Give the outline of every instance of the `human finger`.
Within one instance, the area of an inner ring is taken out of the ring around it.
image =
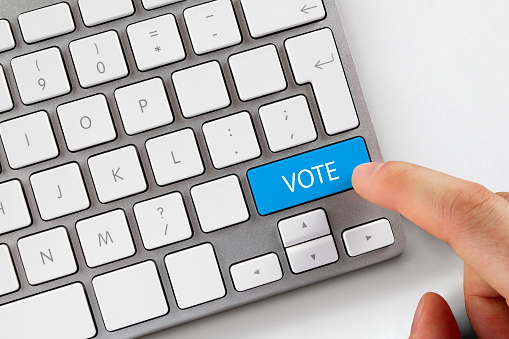
[[[509,205],[505,199],[480,185],[412,164],[400,162],[370,163],[359,166],[353,171],[352,182],[357,193],[370,202],[397,211],[431,234],[448,243],[459,256],[480,275],[491,286],[507,299],[509,295],[509,246]]]
[[[485,281],[469,266],[465,264],[464,273],[464,290],[466,311],[473,328],[479,338],[501,338],[505,336],[509,333],[509,307],[506,299],[502,296]]]
[[[457,339],[461,338],[461,334],[453,314],[448,304],[440,295],[429,292],[424,295],[421,299],[416,310],[412,327],[411,334],[409,339],[437,339],[442,338]]]

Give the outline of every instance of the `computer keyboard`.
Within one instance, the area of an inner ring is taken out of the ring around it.
[[[352,190],[351,173],[358,164],[382,159],[334,0],[21,0],[0,2],[0,229],[0,338],[134,338],[316,282],[392,258],[402,252],[405,239],[399,215],[364,201]]]

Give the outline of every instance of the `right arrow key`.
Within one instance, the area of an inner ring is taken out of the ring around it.
[[[343,240],[349,256],[354,257],[392,245],[394,242],[394,238],[390,224],[387,219],[382,219],[357,227],[348,230],[343,233]]]

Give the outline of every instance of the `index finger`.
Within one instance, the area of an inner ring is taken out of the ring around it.
[[[507,298],[509,297],[509,269],[509,203],[483,186],[412,164],[399,162],[371,163],[362,165],[356,168],[352,177],[352,182],[357,193],[370,202],[398,212],[434,236],[448,243],[459,256],[494,288]]]

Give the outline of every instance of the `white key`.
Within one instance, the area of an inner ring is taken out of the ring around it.
[[[0,113],[5,112],[10,110],[14,107],[8,85],[5,76],[4,70],[2,65],[0,65]]]
[[[128,70],[117,32],[113,31],[106,32],[71,42],[69,46],[78,77],[80,83],[82,87],[87,88],[127,76]],[[100,4],[105,4],[102,0]]]
[[[15,43],[14,39],[10,25],[8,21],[4,19],[0,20],[0,53],[11,49],[15,47]]]
[[[19,283],[14,267],[10,253],[9,248],[5,245],[0,245],[0,277],[2,277],[0,280],[0,296],[17,291],[20,287]],[[2,331],[4,330],[2,327]]]
[[[114,140],[117,135],[113,123],[111,115],[105,95],[99,94],[94,96],[79,100],[57,107],[57,111],[67,145],[68,149],[73,152]]]
[[[149,70],[161,66],[173,63],[184,59],[186,55],[182,42],[175,18],[172,14],[168,14],[156,18],[144,21],[128,26],[127,31],[137,66],[142,71]]]
[[[176,3],[181,1],[183,0],[142,0],[142,5],[143,3],[144,8],[148,10],[153,9],[164,6],[170,4]]]
[[[327,134],[332,135],[358,127],[359,122],[334,39],[330,28],[317,31],[286,40],[285,45],[294,75],[298,84],[312,83],[313,88]]]
[[[243,222],[249,219],[249,215],[239,180],[237,176],[232,175],[220,179],[196,186],[191,189],[191,194],[200,223],[201,229],[206,233]]]
[[[42,219],[47,220],[51,220],[66,215],[87,209],[90,205],[88,197],[79,166],[76,162],[65,165],[41,172],[35,174],[30,177],[31,184]]]
[[[146,143],[147,151],[157,184],[162,186],[203,174],[204,170],[203,164],[194,133],[191,129],[187,129],[176,132],[149,140]]]
[[[353,257],[373,251],[394,244],[394,236],[389,221],[386,219],[381,219],[368,224],[353,228],[348,230],[343,233],[343,238],[348,254]]]
[[[240,292],[271,283],[281,279],[283,275],[279,260],[275,253],[271,253],[260,257],[236,264],[230,267],[230,271],[234,285],[236,290]]]
[[[251,36],[257,38],[277,32],[299,26],[305,24],[323,19],[326,15],[322,0],[240,0],[246,17]]]
[[[18,180],[13,180],[0,184],[0,234],[6,233],[15,230],[29,226],[32,220],[29,212],[21,184]]]
[[[207,123],[202,127],[214,166],[219,169],[256,158],[261,154],[257,139],[251,119],[250,114],[246,112],[242,112],[234,115]]]
[[[94,337],[97,334],[94,322],[83,287],[80,283],[73,284],[7,304],[0,307],[0,327],[5,338],[27,338],[50,339],[64,339],[75,338],[86,339]],[[24,323],[30,324],[26,326],[19,326]]]
[[[339,259],[339,256],[332,236],[330,235],[324,237],[288,248],[287,249],[287,254],[292,271],[297,274],[335,262]]]
[[[129,146],[92,157],[88,161],[92,177],[99,199],[102,203],[106,203],[145,191],[147,187],[144,175],[137,152],[134,146]]]
[[[77,222],[76,227],[77,231],[88,267],[96,267],[102,265],[134,255],[135,249],[125,214],[122,210],[117,210]]]
[[[184,309],[217,299],[222,298],[226,293],[224,285],[212,245],[208,243],[165,256],[165,261],[173,290],[179,308]]]
[[[69,5],[66,3],[60,3],[54,5],[21,14],[18,19],[24,40],[28,43],[34,43],[43,40],[66,34],[74,31],[75,27],[73,19]],[[48,18],[52,18],[49,21]]]
[[[173,115],[163,81],[159,78],[154,78],[132,85],[115,90],[115,96],[122,120],[125,129],[127,134],[132,135],[173,123]]]
[[[11,65],[20,94],[22,100],[24,104],[29,105],[63,95],[69,93],[71,89],[60,51],[58,48],[54,47],[48,49],[22,56],[12,59]]]
[[[276,152],[307,143],[316,140],[317,135],[307,101],[306,97],[299,95],[299,96],[261,107],[259,111],[260,116],[270,148],[274,152]]]
[[[1,123],[0,126],[0,133],[9,163],[12,168],[17,169],[46,160],[57,157],[59,153],[47,113],[43,111],[34,113]]]
[[[242,41],[236,17],[232,5],[231,0],[217,0],[189,8],[184,11],[184,15],[193,46],[194,50],[197,54],[203,54],[238,44]]]
[[[148,320],[164,315],[169,310],[155,264],[151,261],[147,261],[139,264],[122,269],[94,278],[92,282],[102,316],[107,330],[113,331]]]
[[[266,95],[284,90],[287,85],[277,51],[274,45],[268,45],[252,50],[234,55],[229,58],[229,62],[240,99],[244,101],[251,100]]]
[[[297,244],[330,234],[330,228],[324,210],[320,209],[283,220],[278,223],[279,231],[285,247],[289,247]]]
[[[211,62],[176,72],[172,76],[172,78],[183,115],[187,118],[189,118],[230,106],[230,99],[219,63],[216,60]]]
[[[63,226],[18,240],[18,246],[23,264],[28,280],[31,285],[35,285],[62,277],[75,273],[77,271],[77,267],[66,229]]]
[[[192,231],[181,193],[174,193],[147,201],[139,203],[134,206],[134,211],[145,248],[150,250],[153,249],[188,239],[192,236]]]
[[[78,0],[78,3],[85,25],[89,27],[128,16],[134,13],[134,8],[132,0],[107,0],[107,2],[100,0]]]

